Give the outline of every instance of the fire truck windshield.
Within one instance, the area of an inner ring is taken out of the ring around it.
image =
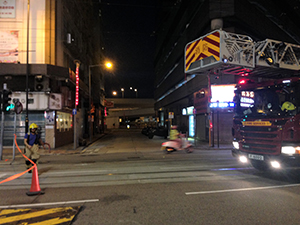
[[[256,118],[273,117],[281,118],[283,117],[296,115],[299,111],[300,107],[300,99],[299,95],[300,87],[299,81],[294,83],[282,84],[263,87],[265,86],[256,87],[254,90],[239,88],[235,91],[235,117],[252,117]]]

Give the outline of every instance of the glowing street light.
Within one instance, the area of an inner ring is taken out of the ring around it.
[[[92,108],[91,103],[92,105],[91,100],[91,68],[94,67],[102,67],[104,65],[107,69],[111,69],[113,68],[113,64],[110,62],[105,62],[104,64],[94,65],[89,65],[89,132],[90,144],[92,140],[91,138],[92,134],[92,121],[91,112]]]
[[[118,94],[116,93],[118,92],[114,91],[111,93],[115,96]]]
[[[121,88],[122,96],[123,99],[124,97],[124,88]]]
[[[138,97],[138,93],[137,89],[134,89],[134,90],[136,93],[136,99]]]
[[[113,66],[111,62],[106,62],[105,64],[106,68],[108,68],[109,69],[113,67],[111,66]]]

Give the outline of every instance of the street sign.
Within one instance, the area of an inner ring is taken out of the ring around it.
[[[174,117],[174,112],[169,112],[169,119],[173,119]]]
[[[73,115],[76,115],[77,113],[77,109],[73,109],[72,112]]]
[[[15,105],[14,110],[16,114],[20,114],[23,110],[23,106],[21,102],[17,101],[16,103],[15,101]]]

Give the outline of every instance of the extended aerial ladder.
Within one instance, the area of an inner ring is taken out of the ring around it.
[[[268,39],[257,42],[253,41],[251,37],[244,35],[237,34],[226,32],[222,30],[216,30],[187,44],[185,48],[185,73],[190,74],[201,74],[210,71],[218,72],[224,74],[242,75],[246,73],[252,76],[274,78],[281,76],[294,76],[300,68],[300,46],[294,44]]]

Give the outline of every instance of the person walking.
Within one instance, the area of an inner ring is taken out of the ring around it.
[[[39,144],[44,145],[44,144],[40,136],[37,132],[37,130],[38,126],[34,123],[32,123],[29,127],[30,133],[26,133],[24,137],[25,151],[25,155],[35,163],[37,163],[38,159],[40,158],[39,149]],[[27,169],[31,168],[33,165],[29,160],[25,160],[25,162]],[[28,172],[31,173],[31,170]]]

